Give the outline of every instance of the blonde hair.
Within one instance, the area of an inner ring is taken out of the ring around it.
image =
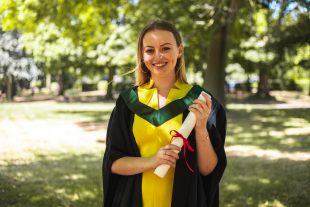
[[[170,32],[174,35],[178,47],[182,45],[182,40],[180,35],[176,28],[170,23],[166,21],[162,20],[156,20],[151,22],[147,25],[144,28],[141,32],[138,40],[137,53],[137,64],[135,69],[136,73],[136,83],[134,83],[138,86],[142,85],[150,81],[151,75],[150,71],[148,70],[143,61],[143,56],[142,52],[143,46],[143,39],[146,33],[151,31],[158,30],[162,30]],[[182,83],[187,83],[186,72],[184,57],[184,53],[182,53],[180,57],[177,60],[177,62],[175,68],[176,79]]]

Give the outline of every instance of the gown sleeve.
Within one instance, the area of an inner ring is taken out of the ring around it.
[[[196,153],[186,153],[187,160],[193,168],[195,172],[191,173],[188,169],[184,161],[184,156],[180,152],[180,158],[177,162],[174,179],[172,206],[175,207],[188,207],[192,206],[201,207],[219,207],[219,184],[225,170],[227,161],[226,160],[226,155],[224,150],[224,146],[226,133],[226,116],[224,108],[217,101],[213,96],[212,98],[212,109],[206,126],[209,133],[210,140],[213,147],[218,158],[218,162],[214,170],[209,175],[205,176],[199,172]],[[196,148],[195,130],[194,132],[193,130],[188,139],[192,147]],[[186,118],[188,111],[182,116]]]
[[[107,129],[106,142],[106,147],[104,155],[102,167],[103,187],[103,206],[109,207],[116,206],[129,206],[128,202],[133,203],[133,199],[137,200],[139,204],[140,201],[139,191],[132,191],[138,186],[140,181],[137,178],[137,176],[123,176],[112,173],[111,170],[112,163],[116,160],[121,158],[125,156],[140,156],[139,151],[133,138],[132,132],[130,129],[131,124],[133,120],[133,114],[129,110],[120,95],[116,102],[116,105],[111,114]]]
[[[215,100],[214,99],[213,106],[214,104],[214,109],[210,115],[207,128],[208,130],[210,139],[216,154],[218,158],[218,162],[214,170],[208,175],[203,177],[203,183],[206,190],[207,196],[207,202],[209,207],[215,207],[219,206],[219,184],[222,177],[227,164],[226,154],[224,148],[226,133],[227,122],[226,117],[226,113],[222,105]]]

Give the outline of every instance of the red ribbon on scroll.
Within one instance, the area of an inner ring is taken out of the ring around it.
[[[186,157],[186,153],[188,149],[190,152],[194,152],[194,150],[191,146],[188,141],[182,134],[175,130],[171,130],[170,133],[170,135],[172,135],[172,139],[175,138],[181,138],[183,141],[183,146],[184,150],[183,150],[185,162],[187,166],[188,169],[192,172],[194,172],[190,165],[188,163]],[[173,136],[172,133],[173,132],[175,133]]]

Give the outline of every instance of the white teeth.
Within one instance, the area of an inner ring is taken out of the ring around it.
[[[165,65],[167,63],[161,63],[157,64],[153,64],[157,67],[161,67]]]

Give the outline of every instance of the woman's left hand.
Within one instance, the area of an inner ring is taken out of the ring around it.
[[[189,111],[193,112],[195,114],[197,122],[196,123],[195,128],[198,129],[205,129],[212,106],[212,101],[210,97],[206,94],[203,93],[203,95],[206,101],[206,103],[198,99],[194,100],[192,104],[192,105],[189,106]]]

